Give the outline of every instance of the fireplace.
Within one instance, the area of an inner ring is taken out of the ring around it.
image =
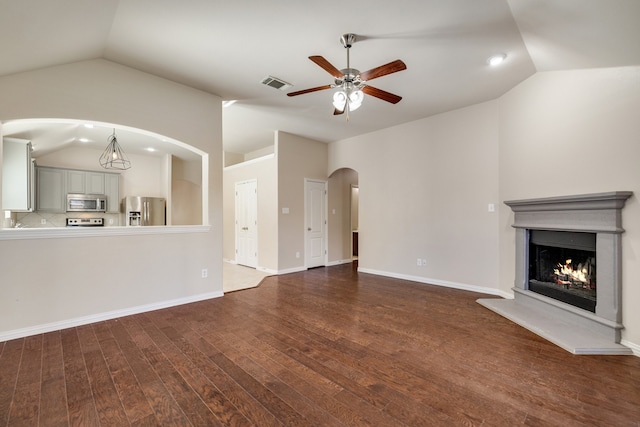
[[[529,230],[529,261],[528,290],[540,294],[588,311],[595,313],[597,293],[596,288],[597,277],[596,270],[596,233],[581,233],[562,231],[538,230]]]
[[[515,244],[515,264],[514,299],[478,299],[479,303],[575,354],[632,354],[630,349],[620,344],[622,326],[622,263],[622,208],[632,192],[611,192],[591,194],[509,201],[505,202],[514,212]]]

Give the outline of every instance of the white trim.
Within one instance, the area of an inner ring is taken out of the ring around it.
[[[275,274],[281,275],[283,274],[287,274],[305,271],[308,270],[307,267],[303,266],[299,267],[296,267],[282,270],[278,270]]]
[[[255,268],[257,269],[256,270],[267,273],[271,275],[275,275],[279,273],[277,272],[279,271],[270,269],[263,267],[259,266]]]
[[[370,269],[362,268],[358,267],[358,272],[378,275],[411,281],[420,283],[433,285],[481,293],[500,296],[506,299],[514,299],[513,295],[498,289],[465,284],[434,279],[416,276],[407,275]]]
[[[171,307],[220,297],[224,296],[222,292],[212,292],[210,293],[202,294],[181,298],[122,309],[55,322],[0,333],[0,342],[60,330],[112,319]]]
[[[232,165],[231,165],[224,167],[224,171],[226,171],[255,163],[257,163],[266,160],[273,159],[275,156],[274,152],[270,154],[267,154],[267,155],[256,158]]]
[[[197,225],[195,226],[155,226],[133,227],[120,226],[108,227],[85,227],[71,228],[67,227],[51,228],[22,228],[18,229],[14,228],[0,230],[0,241],[5,240],[19,240],[36,239],[82,237],[97,237],[120,236],[162,234],[180,234],[210,232],[212,226],[206,225]]]
[[[631,349],[633,353],[636,357],[640,357],[640,345],[630,342],[626,340],[622,339],[620,342],[620,344],[625,346]]]
[[[267,273],[271,275],[275,275],[279,274],[277,270],[270,269],[265,267],[258,266],[254,268],[258,271],[259,271]],[[223,258],[223,262],[230,263],[228,264],[238,265],[236,261],[231,259]],[[252,267],[247,267],[250,268]]]
[[[353,262],[353,259],[341,259],[343,260],[339,260],[328,262],[326,266],[333,266],[351,263]]]

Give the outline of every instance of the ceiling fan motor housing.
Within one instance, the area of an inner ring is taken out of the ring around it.
[[[356,69],[352,68],[346,68],[339,71],[343,74],[343,78],[336,78],[335,81],[336,86],[340,86],[344,83],[352,83],[356,86],[359,86],[361,83],[359,76],[360,75],[360,71]]]
[[[341,42],[345,48],[350,48],[356,41],[356,35],[352,33],[348,33],[343,35],[342,35],[340,39]]]

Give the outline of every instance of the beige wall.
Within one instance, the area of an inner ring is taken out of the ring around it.
[[[640,350],[640,287],[637,280],[640,275],[640,166],[640,67],[538,73],[499,99],[500,119],[500,201],[519,199],[612,191],[633,191],[634,195],[628,200],[622,212],[624,232],[622,238],[623,325],[627,328],[622,332],[623,342],[632,343]],[[513,216],[508,206],[500,205],[500,288],[506,292],[514,284],[514,231],[511,227]]]
[[[278,197],[277,182],[277,163],[274,155],[224,168],[224,258],[231,261],[235,261],[235,183],[255,179],[257,183],[258,199],[258,269],[276,273],[278,266],[278,246],[277,201]]]
[[[305,251],[304,211],[305,207],[305,178],[321,180],[327,180],[327,144],[283,132],[276,132],[276,151],[278,170],[278,271],[283,272],[304,269]],[[282,208],[289,208],[289,214],[282,214]],[[300,258],[296,258],[296,251],[300,254]]]
[[[358,172],[359,190],[359,268],[365,271],[475,290],[498,290],[498,214],[488,212],[488,203],[498,203],[498,111],[496,102],[488,102],[370,134],[330,144],[329,151],[329,171],[348,166]],[[426,260],[426,265],[417,266],[417,258]]]
[[[46,239],[10,240],[0,237],[0,338],[62,327],[75,320],[90,321],[105,315],[116,315],[124,312],[222,295],[222,178],[221,101],[218,97],[103,60],[92,60],[12,75],[0,78],[0,121],[27,118],[66,118],[113,123],[151,131],[188,144],[205,153],[203,167],[208,176],[204,189],[209,201],[204,208],[204,222],[211,226],[195,228],[193,232],[180,232],[159,235],[139,234],[124,236],[50,238]],[[208,268],[208,277],[203,279],[200,272],[204,268]],[[0,233],[10,233],[16,230],[7,230]]]

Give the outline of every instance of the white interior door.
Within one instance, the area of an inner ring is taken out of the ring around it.
[[[236,263],[242,265],[255,268],[257,267],[257,180],[250,180],[249,181],[237,182],[235,186],[236,211]]]
[[[327,185],[326,181],[305,180],[305,267],[310,268],[326,265],[326,250],[327,228],[326,213]]]

